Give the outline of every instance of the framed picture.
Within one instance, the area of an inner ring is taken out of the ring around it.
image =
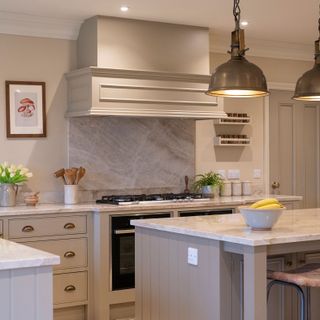
[[[23,138],[42,137],[46,137],[46,128],[45,83],[41,82],[11,81],[6,81],[6,115],[7,137],[10,138]]]

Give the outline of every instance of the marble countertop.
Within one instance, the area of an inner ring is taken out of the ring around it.
[[[60,263],[60,257],[46,252],[42,251],[23,245],[17,243],[2,239],[0,239],[0,270],[5,270],[45,266],[56,265]]]
[[[202,216],[182,218],[174,218],[139,220],[133,220],[132,224],[136,226],[151,229],[211,239],[251,246],[257,246],[320,240],[320,208],[313,209],[289,210],[285,211],[271,231],[252,231],[244,222],[243,217],[239,214],[212,216]]]
[[[32,207],[23,205],[12,207],[0,207],[0,216],[30,215],[39,214],[71,213],[84,212],[104,212],[121,213],[138,211],[159,210],[180,210],[222,207],[235,207],[248,204],[263,199],[263,198],[274,197],[278,198],[281,202],[302,201],[302,196],[278,195],[268,195],[264,194],[262,195],[243,196],[235,197],[221,197],[216,199],[197,202],[186,202],[146,204],[122,205],[99,204],[93,203],[86,203],[74,205],[54,204],[42,204]]]

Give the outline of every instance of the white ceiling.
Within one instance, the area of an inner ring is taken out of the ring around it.
[[[217,34],[227,34],[233,29],[232,0],[63,0],[0,0],[0,32],[5,33],[7,29],[5,24],[15,19],[24,21],[28,20],[25,15],[29,15],[29,22],[41,20],[42,24],[46,22],[59,24],[59,20],[64,25],[79,26],[83,20],[97,14],[101,15],[118,16],[130,18],[204,26],[209,27]],[[248,38],[271,41],[287,42],[296,44],[311,45],[318,35],[317,27],[319,1],[313,0],[302,1],[298,0],[241,0],[242,18],[249,21],[249,25],[246,29],[246,34]],[[123,14],[119,9],[122,4],[127,4],[130,8],[129,12]],[[45,17],[51,19],[43,19]]]

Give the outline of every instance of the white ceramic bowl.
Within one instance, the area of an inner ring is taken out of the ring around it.
[[[251,227],[252,230],[263,231],[267,230],[271,230],[274,225],[278,220],[282,213],[286,208],[266,209],[267,210],[261,209],[256,209],[248,207],[242,207],[241,209],[240,207],[240,212],[244,218],[245,221],[247,225]]]

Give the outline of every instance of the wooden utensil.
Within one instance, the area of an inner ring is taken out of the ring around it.
[[[75,171],[72,169],[65,169],[65,173],[64,175],[66,182],[67,185],[71,185],[74,184],[75,176],[74,178],[75,174]]]
[[[84,176],[86,171],[85,168],[81,167],[80,167],[77,172],[77,176],[76,179],[75,184],[79,184],[79,182],[83,176]]]
[[[184,193],[190,193],[189,186],[188,187],[189,183],[189,179],[188,176],[185,176],[185,188]]]
[[[64,174],[65,174],[65,169],[63,168],[61,169],[57,170],[59,171],[54,172],[55,177],[57,178],[61,177],[64,181],[64,184],[67,184]]]

